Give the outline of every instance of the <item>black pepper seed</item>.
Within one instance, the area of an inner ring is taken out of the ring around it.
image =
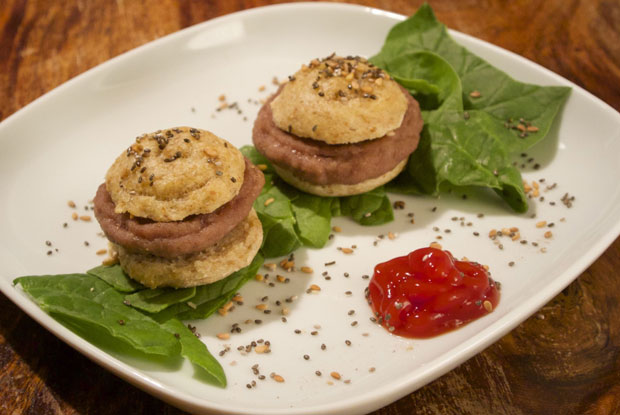
[[[306,354],[302,357],[306,360],[309,360],[310,358],[310,356]]]

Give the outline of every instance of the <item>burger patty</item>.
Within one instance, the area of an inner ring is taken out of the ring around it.
[[[133,217],[127,213],[119,214],[114,212],[115,206],[106,188],[105,183],[99,186],[94,202],[94,213],[108,239],[130,251],[144,253],[149,253],[160,257],[171,258],[202,251],[219,241],[244,219],[248,216],[254,201],[258,196],[264,184],[263,174],[252,164],[246,158],[243,184],[239,192],[234,198],[211,213],[189,216],[181,221],[169,222],[156,222],[145,218]]]
[[[419,136],[423,123],[418,103],[405,89],[401,88],[407,98],[408,106],[401,125],[390,135],[356,143],[331,145],[321,141],[299,137],[278,128],[274,123],[270,103],[278,95],[279,91],[266,102],[259,112],[253,128],[253,142],[258,151],[278,167],[291,171],[298,178],[317,185],[342,184],[357,184],[369,179],[378,177],[393,169],[416,149],[419,141]]]

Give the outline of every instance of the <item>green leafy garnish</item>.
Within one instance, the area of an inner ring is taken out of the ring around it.
[[[168,288],[145,289],[129,295],[125,296],[125,302],[135,308],[151,313],[155,313],[163,310],[173,304],[179,303],[190,299],[196,295],[196,288],[194,287],[180,289]],[[115,268],[120,268],[120,266],[116,266]]]
[[[173,334],[178,340],[181,346],[181,355],[186,358],[195,365],[203,369],[203,373],[207,375],[205,381],[223,387],[227,385],[226,377],[222,368],[218,361],[211,355],[203,342],[198,339],[184,324],[177,319],[171,319],[162,324],[162,328]]]
[[[165,321],[173,317],[181,320],[196,319],[204,319],[208,317],[228,302],[243,285],[255,276],[263,262],[263,256],[258,253],[250,265],[236,272],[221,280],[208,284],[196,287],[196,294],[187,301],[172,304],[164,310],[158,313],[153,314],[152,317],[158,321]]]
[[[265,186],[253,206],[263,226],[264,241],[261,250],[266,258],[286,255],[303,245],[315,248],[322,248],[327,241],[331,230],[331,218],[337,216],[348,216],[362,225],[380,225],[393,220],[393,210],[383,186],[360,195],[344,197],[320,197],[303,192],[287,184],[277,176],[270,162],[252,146],[243,146],[240,150],[254,164],[264,166]]]
[[[180,346],[177,340],[152,319],[139,311],[123,304],[124,295],[102,280],[89,274],[68,274],[63,275],[29,276],[17,278],[14,283],[22,286],[23,290],[31,296],[43,310],[51,314],[65,316],[81,323],[85,327],[90,325],[97,326],[106,331],[112,336],[128,344],[143,353],[170,356],[180,354]]]
[[[443,183],[459,186],[480,186],[494,189],[516,212],[526,212],[527,201],[519,171],[510,164],[512,156],[527,149],[544,138],[549,131],[555,117],[569,95],[570,87],[546,87],[518,82],[452,40],[443,24],[437,20],[430,6],[424,4],[415,15],[393,27],[389,33],[382,50],[370,60],[384,69],[413,94],[421,105],[425,124],[418,149],[412,155],[404,172],[388,185],[388,190],[407,193],[438,194]]]
[[[147,356],[159,356],[169,358],[183,356],[199,367],[205,381],[220,386],[226,386],[226,378],[222,367],[203,344],[179,319],[205,318],[229,301],[245,282],[254,276],[264,259],[259,253],[250,265],[213,284],[183,289],[164,288],[147,289],[138,284],[133,288],[142,287],[139,291],[128,295],[127,291],[131,281],[118,265],[97,267],[84,274],[51,275],[19,277],[13,281],[34,299],[41,308],[79,335],[100,346],[123,353],[139,352]]]
[[[87,273],[96,276],[114,287],[117,291],[131,293],[144,288],[144,286],[126,275],[119,266],[107,266],[101,265],[87,271]]]

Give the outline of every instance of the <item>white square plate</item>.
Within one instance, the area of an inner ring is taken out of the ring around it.
[[[379,50],[390,28],[405,17],[369,8],[332,4],[297,4],[254,9],[215,19],[168,36],[118,57],[83,74],[38,99],[0,124],[0,209],[3,213],[0,217],[0,290],[22,309],[50,331],[99,364],[146,391],[191,412],[301,414],[369,412],[387,404],[424,385],[490,345],[541,307],[592,263],[620,233],[620,115],[611,108],[573,84],[524,58],[463,34],[451,32],[455,40],[519,80],[538,84],[572,86],[572,93],[549,138],[528,153],[541,167],[537,170],[523,157],[525,180],[546,179],[540,190],[546,201],[532,200],[529,214],[516,215],[498,201],[445,195],[440,198],[391,196],[406,202],[406,209],[395,212],[395,222],[379,227],[364,228],[342,217],[333,221],[344,229],[323,250],[298,250],[296,264],[312,266],[315,274],[289,273],[290,283],[271,286],[253,280],[241,290],[246,303],[225,317],[217,315],[195,324],[212,353],[217,356],[227,373],[229,384],[225,390],[201,382],[189,364],[169,367],[119,356],[90,345],[42,312],[23,292],[11,285],[16,276],[84,271],[102,261],[95,251],[106,246],[96,222],[73,221],[67,200],[76,200],[80,215],[102,180],[109,165],[140,133],[182,125],[208,129],[239,146],[251,143],[252,122],[260,106],[256,102],[275,90],[272,77],[283,78],[313,58],[336,53],[371,56]],[[490,266],[494,277],[502,283],[502,299],[494,313],[451,333],[430,340],[411,340],[393,336],[369,321],[371,314],[363,293],[375,264],[428,244],[441,234],[441,243],[457,257],[465,256]],[[486,236],[490,229],[517,226],[527,245],[505,239],[502,250]],[[236,349],[260,338],[271,341],[271,354],[242,353]],[[229,331],[233,323],[240,323],[243,331],[223,342],[214,334]],[[216,111],[222,93],[229,103],[236,101],[242,113],[230,110]],[[265,295],[273,312],[267,315],[254,308]],[[565,192],[577,197],[569,210],[560,200]],[[355,255],[344,255],[337,247],[357,245]],[[556,223],[553,228],[539,229],[534,224],[540,220]],[[256,363],[266,379],[260,381],[251,369]],[[280,319],[283,305],[291,309],[286,323]],[[322,287],[319,293],[305,294],[311,283]],[[394,240],[377,238],[391,231],[399,235]],[[286,381],[278,384],[268,374],[280,374]],[[339,382],[328,376],[333,370],[343,375]],[[295,294],[300,298],[289,305],[283,300]],[[262,319],[262,324],[245,324],[247,320]],[[542,237],[548,229],[554,233],[552,239]],[[415,213],[415,224],[410,224],[409,212]],[[255,379],[256,387],[246,388]],[[218,356],[229,345],[230,351]]]

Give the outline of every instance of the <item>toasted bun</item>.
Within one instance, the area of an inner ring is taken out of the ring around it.
[[[150,288],[163,287],[174,287],[178,288],[196,286],[215,282],[250,264],[262,244],[262,226],[253,208],[247,218],[243,221],[220,241],[204,251],[173,259],[169,259],[146,254],[130,253],[121,246],[111,243],[111,247],[117,254],[122,269],[132,278]]]
[[[240,151],[226,141],[207,131],[185,127],[179,127],[142,135],[136,138],[136,142],[118,157],[106,174],[106,187],[114,203],[116,213],[125,213],[162,222],[181,220],[190,215],[209,213],[228,202],[237,195],[243,183],[245,164],[244,158]]]
[[[398,84],[379,68],[374,66],[365,59],[358,57],[341,58],[333,55],[320,61],[316,59],[296,73],[271,103],[274,123],[281,129],[301,137],[323,141],[329,144],[342,144],[353,143],[384,136],[400,126],[407,108],[408,103]]]
[[[396,167],[380,176],[366,180],[356,184],[332,184],[322,185],[314,184],[299,178],[289,171],[276,166],[274,168],[277,174],[286,182],[295,187],[308,193],[326,197],[337,196],[349,196],[364,193],[374,189],[388,182],[397,176],[406,166],[408,158],[406,158],[395,166]]]

